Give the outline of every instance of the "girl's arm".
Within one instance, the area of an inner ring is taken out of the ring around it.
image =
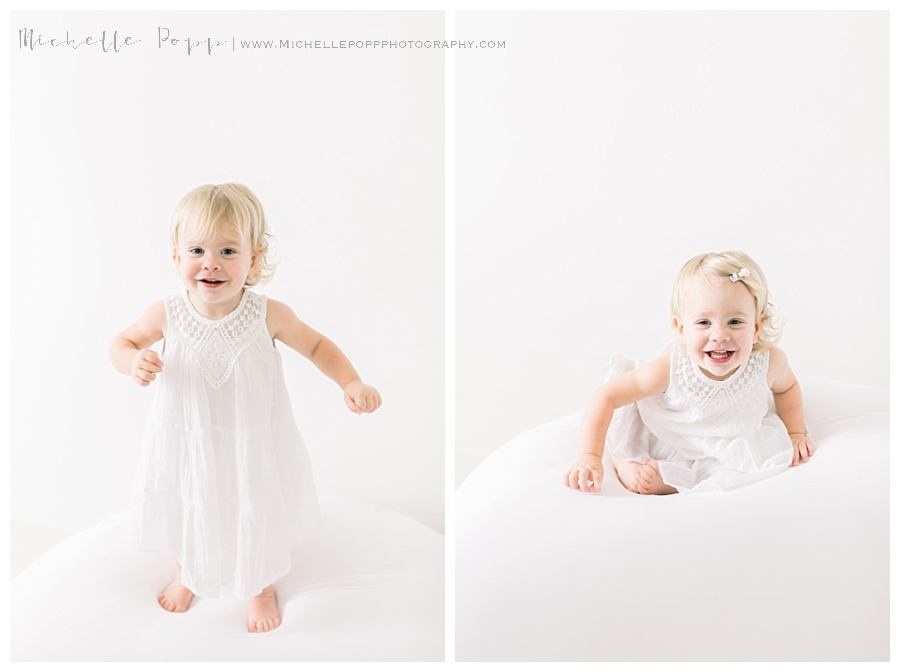
[[[647,397],[663,393],[668,386],[669,372],[669,347],[660,357],[606,383],[594,393],[584,413],[575,461],[565,476],[563,484],[576,490],[598,491],[603,474],[602,459],[607,432],[615,409]],[[592,485],[588,487],[587,480],[592,480]]]
[[[791,439],[794,449],[794,453],[791,467],[808,460],[814,452],[812,443],[808,436],[803,410],[803,401],[799,384],[790,367],[785,353],[780,348],[774,348],[770,351],[769,362],[768,381],[773,394],[774,402],[777,414],[786,427]]]
[[[360,377],[348,359],[335,343],[300,320],[288,305],[272,299],[268,299],[267,310],[267,326],[272,337],[281,341],[308,359],[321,371],[332,380],[344,391],[345,401],[352,412],[358,413],[375,411],[381,404],[380,394],[372,387],[363,383]]]
[[[166,321],[163,301],[158,301],[149,307],[136,322],[115,337],[109,346],[108,353],[114,368],[124,374],[129,375],[141,386],[148,386],[162,370],[163,362],[156,352],[147,348],[163,338]]]

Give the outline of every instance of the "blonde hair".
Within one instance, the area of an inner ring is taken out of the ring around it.
[[[176,207],[171,223],[170,240],[174,255],[180,237],[191,231],[204,241],[212,239],[218,232],[227,231],[249,242],[255,263],[245,282],[245,288],[270,280],[275,270],[275,262],[268,257],[270,249],[266,218],[261,203],[249,188],[239,183],[224,183],[219,185],[208,184],[195,188],[183,196]]]
[[[741,251],[724,251],[722,252],[700,254],[687,261],[678,273],[673,290],[671,308],[672,318],[681,318],[685,292],[689,281],[700,274],[728,278],[744,269],[750,272],[739,277],[738,282],[742,282],[754,299],[756,307],[756,321],[760,326],[757,342],[753,346],[753,351],[766,351],[774,347],[781,338],[782,326],[769,295],[766,278],[761,268],[750,256]]]

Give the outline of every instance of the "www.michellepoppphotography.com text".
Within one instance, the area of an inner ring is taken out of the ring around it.
[[[397,40],[371,39],[322,40],[316,39],[243,39],[236,36],[222,37],[205,36],[199,37],[176,33],[169,27],[157,26],[154,38],[147,40],[116,30],[102,30],[86,35],[75,35],[68,31],[63,34],[43,34],[30,27],[18,29],[18,49],[30,51],[44,50],[97,51],[114,54],[143,45],[149,45],[158,50],[178,50],[187,55],[200,54],[212,55],[220,51],[231,52],[242,50],[306,50],[333,49],[337,50],[436,49],[506,49],[506,40],[401,39]]]

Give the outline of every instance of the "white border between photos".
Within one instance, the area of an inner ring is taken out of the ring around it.
[[[444,143],[444,172],[445,286],[444,297],[445,319],[445,466],[445,597],[445,661],[455,661],[455,510],[453,506],[456,479],[455,470],[455,444],[455,260],[455,112],[456,108],[455,85],[455,59],[452,54],[445,54]],[[455,12],[449,11],[444,14],[444,28],[445,40],[455,39]]]

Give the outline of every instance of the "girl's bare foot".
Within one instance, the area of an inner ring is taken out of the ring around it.
[[[194,593],[180,583],[180,565],[176,571],[176,576],[157,598],[158,604],[169,612],[185,612],[191,604]]]
[[[663,482],[658,467],[658,462],[649,457],[647,461],[644,465],[640,465],[637,481],[639,494],[651,494],[660,495],[673,494],[677,492],[675,488]]]
[[[635,493],[639,493],[639,484],[638,477],[643,465],[640,463],[630,460],[614,460],[614,467],[619,480],[625,488]]]
[[[251,598],[248,603],[248,632],[266,632],[277,628],[281,622],[276,595],[273,586],[270,585],[262,590],[259,594]]]

